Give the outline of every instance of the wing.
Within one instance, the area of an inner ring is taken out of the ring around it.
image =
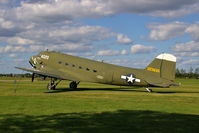
[[[26,71],[34,73],[40,75],[50,77],[61,79],[66,79],[60,75],[54,74],[55,73],[45,72],[35,69],[31,69],[19,67],[15,67],[15,68]]]
[[[39,75],[44,76],[55,78],[64,80],[79,81],[79,80],[71,75],[67,75],[67,76],[62,73],[64,72],[60,72],[57,70],[52,70],[44,71],[36,69],[33,68],[33,69],[24,68],[20,67],[15,67],[15,68],[25,71],[31,72]]]

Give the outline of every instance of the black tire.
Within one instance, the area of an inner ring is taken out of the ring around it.
[[[77,87],[77,83],[73,81],[74,82],[71,82],[69,86],[71,87],[69,88],[76,89]]]

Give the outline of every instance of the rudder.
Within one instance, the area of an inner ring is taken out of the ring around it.
[[[174,55],[165,53],[163,54],[161,54],[156,57],[146,68],[146,70],[154,72],[159,73],[160,77],[166,79],[170,80],[174,80],[175,78],[176,62],[176,57]]]

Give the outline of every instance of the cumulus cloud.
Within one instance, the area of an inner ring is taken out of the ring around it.
[[[153,12],[148,13],[149,15],[154,16],[159,16],[167,18],[173,18],[182,17],[193,13],[197,13],[199,12],[199,8],[198,7],[199,3],[196,1],[190,1],[190,3],[186,5],[181,5],[181,7],[173,9],[163,10],[157,10]],[[175,2],[177,2],[176,0]],[[179,0],[178,2],[180,2]]]
[[[14,10],[18,19],[30,20],[35,21],[43,21],[52,22],[56,21],[73,19],[80,18],[93,18],[112,15],[122,13],[146,14],[154,16],[170,17],[171,18],[199,12],[198,6],[199,2],[196,0],[168,0],[164,1],[154,0],[138,0],[140,1],[134,0],[91,0],[51,0],[39,1],[34,2],[29,0],[27,1],[22,1],[20,6]]]
[[[199,55],[199,42],[193,41],[189,41],[191,42],[188,42],[177,44],[176,45],[172,47],[172,49],[175,53],[177,56],[186,57],[198,57]]]
[[[42,50],[48,49],[48,46],[52,50],[57,50],[57,47],[59,47],[66,51],[70,50],[74,51],[74,48],[71,49],[67,47],[76,47],[78,52],[78,49],[83,49],[83,46],[85,46],[85,49],[89,47],[88,51],[93,46],[95,42],[112,38],[116,38],[117,37],[117,33],[113,33],[110,29],[104,27],[98,26],[78,25],[74,24],[64,25],[60,24],[57,24],[52,26],[51,24],[43,26],[42,24],[38,26],[32,26],[34,27],[20,32],[16,35],[3,37],[0,36],[0,43],[4,43],[8,46],[4,47],[1,47],[1,51],[8,52],[25,52],[27,51],[25,47],[19,46],[20,45],[31,45],[33,49],[32,52],[35,52]],[[16,45],[16,47],[10,46],[8,45]],[[62,47],[67,45],[66,49]],[[40,47],[36,49],[35,50],[36,47]],[[82,47],[77,47],[77,46],[81,46]],[[71,45],[73,46],[68,46]]]
[[[172,22],[168,23],[162,23],[164,24],[159,23],[155,24],[151,24],[148,26],[151,30],[149,36],[150,40],[159,41],[163,40],[167,40],[180,36],[188,34],[191,35],[192,39],[195,41],[199,41],[199,22],[197,22],[194,24],[190,24],[182,22]]]
[[[185,57],[195,57],[199,56],[199,52],[178,52],[174,55],[178,56]]]
[[[60,29],[56,29],[49,32],[49,38],[60,38],[69,41],[78,42],[76,41],[86,42],[93,41],[102,40],[106,39],[110,37],[113,37],[113,35],[109,29],[99,26],[91,26],[85,25],[83,26],[79,26],[73,27],[75,26],[65,27]]]
[[[131,48],[131,52],[134,54],[146,53],[150,53],[151,52],[156,51],[156,48],[152,46],[146,46],[139,44],[135,44],[137,45],[133,45]]]
[[[97,55],[100,56],[113,56],[120,55],[124,55],[128,54],[128,51],[126,50],[101,50],[97,52]]]
[[[187,33],[191,34],[191,36],[192,36],[194,40],[199,41],[199,22],[195,23],[197,24],[192,24],[184,31]]]
[[[7,41],[8,44],[21,45],[28,45],[35,44],[35,42],[31,40],[19,37],[10,37],[12,38],[8,38]]]
[[[91,1],[93,0],[66,0],[68,1],[62,0],[49,0],[45,2],[28,3],[24,1],[21,4],[21,6],[16,8],[15,12],[18,19],[25,19],[37,21],[44,21],[53,22],[67,20],[78,18],[95,17],[104,16],[112,14],[112,11],[108,9],[109,8],[105,5],[108,3],[103,0]]]
[[[106,60],[107,63],[118,65],[130,67],[132,68],[133,67],[139,68],[143,67],[144,68],[149,62],[150,61],[142,58],[143,59],[136,59],[126,58],[124,59],[116,59]],[[141,60],[143,61],[140,61]]]
[[[4,18],[0,18],[0,28],[5,29],[10,29],[14,27],[15,26],[13,22],[11,21],[5,20]]]
[[[17,54],[9,54],[9,57],[13,57],[11,58],[16,57],[17,57]]]
[[[183,35],[185,30],[186,30],[187,26],[188,25],[182,22],[171,22],[173,23],[159,24],[155,24],[149,25],[149,28],[152,29],[150,33],[149,38],[152,40],[167,40],[178,36]]]
[[[184,43],[178,44],[176,44],[172,49],[173,51],[178,52],[198,52],[199,50],[199,42],[198,42],[193,41]]]
[[[118,34],[117,37],[117,42],[121,43],[122,44],[128,44],[132,43],[132,40],[130,38],[129,39],[127,35],[122,34]]]
[[[182,65],[194,65],[199,63],[199,60],[197,59],[191,59],[183,61],[179,64]]]
[[[3,53],[7,53],[24,52],[37,52],[43,50],[48,50],[46,49],[51,50],[61,51],[76,52],[83,52],[91,50],[92,46],[88,45],[81,44],[77,44],[67,43],[67,44],[51,45],[46,45],[48,46],[42,45],[28,45],[30,46],[18,45],[17,46],[11,45],[1,46],[0,48],[0,52]]]

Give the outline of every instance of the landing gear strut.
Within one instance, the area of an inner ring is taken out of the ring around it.
[[[69,86],[70,88],[75,89],[76,89],[78,84],[80,83],[78,82],[72,81]]]
[[[50,90],[55,90],[57,85],[62,81],[60,80],[56,83],[55,84],[56,79],[52,79],[51,77],[51,82],[47,85],[47,89]]]
[[[147,87],[146,90],[151,93],[152,91],[153,90]]]

